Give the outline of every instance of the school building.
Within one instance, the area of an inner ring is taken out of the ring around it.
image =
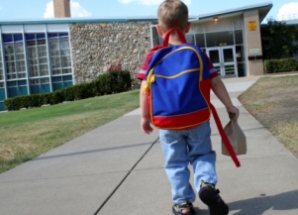
[[[100,74],[108,71],[109,66],[114,63],[121,63],[124,70],[130,71],[133,78],[137,73],[145,55],[152,46],[161,43],[161,39],[157,34],[155,27],[158,17],[132,17],[107,19],[85,18],[70,18],[69,0],[54,0],[55,19],[0,21],[0,111],[5,110],[4,99],[24,95],[50,92],[79,83],[87,82],[94,79]],[[187,35],[187,40],[199,46],[207,53],[222,77],[238,77],[263,74],[263,66],[260,24],[272,7],[272,3],[263,3],[214,13],[188,17],[192,25],[191,30]],[[136,80],[132,83],[138,84]]]

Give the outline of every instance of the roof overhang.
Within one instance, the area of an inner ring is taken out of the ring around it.
[[[24,20],[4,20],[0,21],[0,25],[21,25],[44,24],[69,24],[84,23],[117,22],[157,22],[157,16],[144,16],[142,17],[125,17],[127,18],[119,17],[113,17],[91,18],[60,18],[46,19]],[[205,14],[199,15],[201,16],[191,15],[189,17],[189,21],[197,21],[202,22],[213,19],[215,17],[225,18],[230,17],[234,17],[242,15],[246,11],[258,10],[260,18],[261,23],[273,6],[274,5],[270,2],[264,3],[255,5],[251,5],[243,7],[222,11],[214,13]]]
[[[258,10],[259,14],[260,22],[261,23],[264,19],[273,6],[272,2],[269,2],[265,3],[246,6],[238,8],[227,10],[222,11],[214,13],[204,14],[200,15],[199,18],[202,22],[206,21],[213,20],[214,17],[223,18],[221,19],[226,18],[233,17],[242,16],[244,12]]]

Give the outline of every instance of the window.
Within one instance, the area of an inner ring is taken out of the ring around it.
[[[242,77],[246,76],[245,63],[245,50],[244,46],[238,45],[237,44],[236,49],[237,66],[238,70],[238,77]]]
[[[49,78],[39,78],[35,79],[31,79],[30,81],[30,85],[38,85],[45,84],[49,83]]]
[[[7,84],[7,92],[8,98],[17,96],[28,95],[27,82],[26,80],[18,80],[16,81],[8,81]]]
[[[72,86],[73,84],[72,80],[72,76],[71,75],[68,75],[64,76],[60,76],[52,77],[53,89],[53,90],[57,90],[65,87]]]
[[[204,34],[196,34],[195,37],[196,45],[202,48],[205,47],[205,39]]]
[[[2,56],[1,58],[2,54],[1,55],[2,51],[1,46],[0,44],[0,84],[1,86],[1,81],[5,80],[4,79],[4,74],[2,60]]]
[[[194,35],[192,34],[187,34],[186,36],[185,34],[186,40],[189,44],[190,43],[194,44]]]
[[[28,59],[28,66],[29,70],[30,78],[44,76],[48,76],[49,74],[48,64],[47,51],[45,36],[45,34],[41,33],[39,34],[26,34],[27,55]]]
[[[69,38],[67,33],[51,33],[48,35],[49,37],[50,57],[51,59],[51,67],[53,76],[57,75],[68,74],[72,72],[71,66],[70,49],[69,42]]]
[[[228,31],[224,32],[208,33],[206,35],[207,48],[208,47],[224,46],[229,45],[234,45],[233,31]]]
[[[23,38],[22,34],[3,34],[4,53],[6,64],[7,76],[7,80],[20,79],[25,78],[27,77],[25,65],[25,61],[24,48]],[[3,76],[3,72],[2,70],[2,74]]]
[[[243,39],[242,30],[236,30],[235,33],[235,44],[243,44]]]

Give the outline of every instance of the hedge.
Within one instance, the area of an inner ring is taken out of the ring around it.
[[[283,58],[285,59],[281,59],[265,60],[264,63],[264,72],[267,73],[276,73],[283,72],[298,71],[298,62],[293,58]]]
[[[78,84],[65,88],[50,93],[40,94],[35,94],[15,97],[4,100],[4,104],[7,110],[11,111],[16,110],[20,110],[21,108],[38,107],[49,104],[52,105],[61,103],[65,101],[71,101],[84,99],[92,97],[122,92],[127,91],[131,89],[131,77],[129,71],[122,71],[120,72],[110,72],[99,75],[97,79],[87,83]]]

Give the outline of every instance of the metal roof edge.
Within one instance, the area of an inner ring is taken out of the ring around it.
[[[117,18],[113,17],[91,18],[56,18],[46,19],[24,20],[6,20],[0,21],[0,25],[25,25],[48,24],[73,24],[82,23],[111,22],[141,22],[156,21],[158,20],[156,16],[147,16],[142,17],[129,17],[123,18],[119,17]],[[214,13],[204,14],[199,16],[191,15],[189,17],[190,20],[206,19],[211,18],[217,16],[222,16],[231,14],[259,9],[266,7],[270,7],[270,9],[272,8],[273,4],[272,2],[269,2],[265,3],[254,5],[247,6],[229,10],[222,11]]]
[[[14,20],[0,21],[0,25],[28,25],[33,24],[31,25],[42,24],[70,24],[83,23],[87,23],[106,22],[104,23],[111,22],[122,22],[135,21],[123,18],[91,18],[93,19],[87,18],[82,19],[64,18],[58,18],[56,19],[48,19],[28,20]]]
[[[236,13],[248,11],[259,9],[266,7],[270,7],[270,10],[273,6],[273,4],[272,2],[268,2],[266,3],[265,3],[254,5],[247,6],[236,8],[235,9],[222,11],[215,13],[204,14],[200,16],[199,17],[200,20],[205,19],[214,18],[212,17],[218,16],[222,16],[231,14]]]

